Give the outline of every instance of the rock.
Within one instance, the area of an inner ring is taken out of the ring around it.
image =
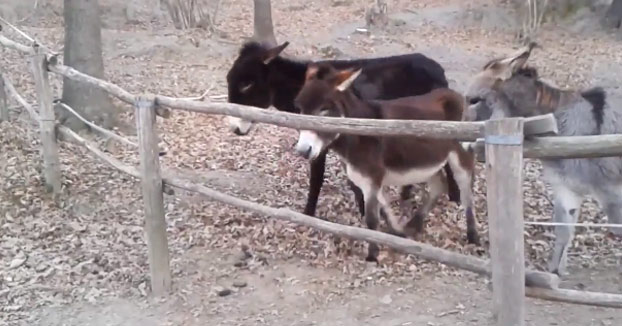
[[[233,292],[229,289],[225,288],[217,291],[218,296],[222,297],[230,295]]]
[[[247,286],[247,282],[240,280],[236,280],[238,281],[234,281],[232,285],[237,288],[242,288]]]
[[[391,304],[392,303],[392,299],[390,295],[386,295],[384,296],[380,299],[380,301],[381,303],[387,305]]]
[[[27,257],[16,257],[10,262],[9,269],[14,269],[19,267],[25,263],[27,259]]]
[[[40,273],[41,272],[45,271],[48,267],[49,266],[45,263],[39,263],[39,264],[35,266],[35,271]]]

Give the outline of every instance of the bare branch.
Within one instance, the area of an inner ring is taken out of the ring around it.
[[[15,98],[17,102],[21,104],[26,110],[30,116],[33,121],[39,121],[39,115],[31,105],[17,92],[13,85],[10,81],[3,72],[0,76],[3,80],[7,91]]]

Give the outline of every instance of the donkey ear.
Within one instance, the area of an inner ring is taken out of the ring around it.
[[[314,63],[310,63],[307,67],[307,68],[305,76],[305,80],[309,80],[314,77],[317,73],[319,69],[318,65]]]
[[[525,67],[525,65],[530,56],[531,52],[537,45],[535,42],[531,42],[531,43],[523,47],[507,58],[501,61],[502,64],[507,65],[510,75]]]
[[[528,45],[520,49],[513,54],[505,58],[501,59],[493,60],[486,64],[484,68],[486,70],[492,71],[493,75],[503,80],[509,79],[514,73],[523,68],[524,68],[533,48],[537,47],[537,43],[533,42]]]
[[[289,45],[289,41],[285,41],[284,43],[268,50],[266,52],[264,55],[263,62],[264,64],[268,64],[274,59]]]
[[[363,68],[359,68],[359,69],[355,71],[351,70],[343,70],[337,73],[335,81],[336,89],[341,92],[342,92],[349,88],[349,87],[354,81],[361,73]]]

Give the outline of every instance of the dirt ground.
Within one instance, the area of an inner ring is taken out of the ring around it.
[[[383,249],[380,266],[363,262],[366,244],[342,239],[205,200],[199,196],[178,191],[175,196],[165,196],[175,293],[167,299],[148,297],[148,273],[140,186],[134,179],[97,161],[78,145],[60,143],[65,195],[57,205],[43,192],[37,128],[12,100],[12,122],[0,124],[0,325],[345,325],[493,325],[488,279]],[[484,1],[388,1],[391,19],[388,27],[360,34],[366,5],[358,1],[273,0],[273,14],[278,41],[291,41],[284,55],[301,58],[366,57],[419,51],[441,62],[453,87],[463,92],[471,74],[490,58],[511,52],[515,46],[512,12]],[[243,39],[252,33],[252,7],[248,1],[224,0],[217,18],[217,33],[175,31],[152,0],[122,2],[101,0],[104,24],[103,39],[107,79],[135,94],[149,92],[182,97],[197,96],[208,88],[213,101],[226,92],[225,75]],[[297,131],[260,124],[249,136],[237,137],[228,132],[224,117],[175,112],[170,119],[158,120],[165,155],[163,165],[194,172],[195,179],[215,188],[259,203],[302,211],[306,197],[308,165],[291,151],[297,136]],[[597,11],[583,10],[566,20],[544,26],[539,42],[545,47],[531,57],[542,75],[560,87],[579,88],[597,84],[607,89],[612,106],[620,102],[619,77],[622,73],[622,42],[597,27]],[[570,254],[570,275],[563,278],[565,288],[622,293],[622,247],[620,241],[607,237],[603,229],[579,229]],[[481,172],[476,184],[478,218],[484,244],[481,248],[465,245],[465,224],[458,207],[443,200],[430,216],[425,241],[438,247],[488,258],[485,185]],[[33,1],[10,1],[0,4],[0,13],[52,49],[62,49],[63,37],[61,1],[44,1],[31,16]],[[527,325],[620,325],[621,311],[527,299]],[[329,155],[327,177],[317,212],[335,222],[363,227],[336,157]],[[528,160],[525,169],[525,219],[549,222],[551,214],[550,190],[540,179],[540,163]],[[35,103],[33,82],[22,55],[0,48],[0,66],[28,101]],[[528,267],[544,269],[553,239],[551,228],[527,227],[526,250]],[[97,138],[100,147],[129,164],[138,164],[134,149]],[[582,222],[607,222],[595,202],[584,203]],[[123,115],[128,126],[134,125],[130,107],[116,102],[130,113]],[[60,96],[61,79],[53,75],[54,96]],[[17,34],[5,28],[3,35],[24,42]],[[118,131],[135,141],[131,127]]]

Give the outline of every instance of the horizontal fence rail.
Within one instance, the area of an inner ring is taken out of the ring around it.
[[[603,157],[622,156],[622,134],[609,134],[605,135],[571,136],[535,137],[529,137],[524,140],[524,158],[553,159],[582,158],[592,158]],[[484,153],[485,141],[481,138],[476,140],[474,147],[479,161],[485,161]]]

